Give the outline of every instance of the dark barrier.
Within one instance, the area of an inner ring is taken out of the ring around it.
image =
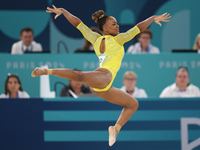
[[[110,125],[114,125],[121,111],[122,107],[107,102],[99,98],[80,98],[76,99],[70,98],[42,99],[30,99],[0,99],[0,118],[1,122],[0,135],[0,149],[4,150],[76,150],[80,149],[87,150],[103,150],[107,149],[124,150],[130,150],[134,149],[141,150],[179,150],[200,149],[200,98],[164,99],[154,98],[142,99],[138,99],[140,105],[138,110],[123,127],[118,136],[117,141],[110,149],[108,145],[108,134],[107,129]]]

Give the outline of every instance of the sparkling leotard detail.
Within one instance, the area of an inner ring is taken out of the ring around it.
[[[120,68],[121,64],[124,54],[124,49],[123,44],[129,41],[135,37],[140,31],[138,27],[136,26],[132,28],[126,32],[125,33],[121,33],[115,36],[108,35],[104,35],[104,37],[88,28],[82,21],[77,27],[77,29],[79,29],[85,38],[93,45],[96,55],[97,55],[99,59],[101,54],[100,51],[100,45],[103,38],[105,38],[105,52],[103,53],[105,57],[104,58],[101,63],[101,66],[98,68],[104,68],[108,70],[112,73],[112,80],[108,86],[106,88],[102,89],[98,89],[94,88],[95,91],[107,91],[111,86],[117,73]]]

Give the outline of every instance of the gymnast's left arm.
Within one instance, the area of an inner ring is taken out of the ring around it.
[[[159,25],[162,26],[162,23],[161,25],[160,21],[165,22],[169,22],[169,20],[167,19],[171,18],[170,14],[168,13],[164,13],[164,14],[157,16],[153,15],[155,16],[152,16],[141,22],[136,25],[140,30],[141,32],[145,30],[153,21]]]
[[[140,29],[136,26],[132,28],[131,29],[124,33],[121,33],[114,37],[114,40],[119,44],[122,46],[123,44],[129,41],[135,37],[136,35],[140,33]]]
[[[166,13],[163,14],[158,16],[152,16],[141,22],[137,24],[137,25],[126,32],[125,33],[121,33],[114,37],[115,40],[121,45],[122,45],[127,42],[134,38],[135,36],[146,29],[153,21],[159,25],[162,26],[160,22],[160,21],[165,22],[169,22],[169,20],[167,19],[171,18],[170,14]]]

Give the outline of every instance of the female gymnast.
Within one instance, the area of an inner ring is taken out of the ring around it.
[[[121,66],[121,62],[123,58],[124,54],[124,49],[123,44],[129,41],[133,38],[139,33],[147,28],[153,21],[161,26],[160,21],[169,22],[170,14],[166,13],[162,15],[156,16],[152,16],[145,20],[139,23],[134,27],[124,33],[119,33],[119,26],[115,18],[111,16],[105,15],[103,10],[100,10],[92,14],[92,18],[98,25],[99,29],[103,32],[103,36],[97,33],[92,31],[78,18],[70,13],[66,10],[62,8],[56,8],[53,4],[53,8],[47,7],[47,13],[55,13],[55,19],[62,14],[63,14],[70,23],[80,31],[87,40],[91,42],[99,59],[99,63],[100,67],[93,71],[85,72],[75,71],[68,69],[63,68],[59,69],[50,69],[36,68],[32,73],[32,77],[35,77],[43,75],[53,75],[58,77],[65,78],[81,83],[93,88],[96,92],[99,97],[106,100],[111,103],[123,106],[124,107],[115,125],[108,128],[109,136],[109,146],[111,146],[115,143],[117,135],[122,127],[136,111],[138,107],[138,101],[134,98],[128,94],[116,88],[111,86],[116,75]]]

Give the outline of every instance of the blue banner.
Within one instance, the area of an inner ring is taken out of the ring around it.
[[[138,55],[126,54],[123,59],[121,67],[113,83],[113,86],[119,88],[123,85],[123,74],[127,71],[131,70],[135,72],[138,76],[137,82],[136,86],[140,88],[144,89],[149,97],[158,97],[164,88],[174,83],[177,69],[180,66],[187,66],[189,71],[190,83],[200,87],[200,82],[199,78],[200,72],[200,58],[198,54],[172,54],[168,53],[166,54],[150,54]],[[97,56],[94,54],[32,54],[18,55],[0,54],[0,58],[1,62],[0,65],[1,70],[0,79],[0,83],[2,83],[0,87],[0,93],[4,93],[4,83],[8,73],[18,74],[22,82],[23,89],[29,93],[31,97],[40,97],[40,77],[32,78],[31,73],[35,68],[40,66],[47,65],[51,68],[67,68],[71,69],[78,68],[84,71],[92,71],[96,69],[99,65]],[[57,81],[61,81],[65,84],[69,84],[67,79],[59,78],[54,76],[50,76],[50,85],[51,91],[54,91],[55,86]],[[59,96],[62,85],[57,85],[56,95]]]
[[[83,149],[85,150],[90,149],[100,150],[109,148],[108,141],[108,132],[107,130],[110,125],[114,125],[121,111],[122,107],[117,105],[112,104],[100,98],[79,98],[75,100],[72,98],[57,98],[55,99],[0,99],[0,106],[1,113],[0,118],[1,122],[0,135],[0,149],[5,150],[9,150],[13,149],[18,150],[45,150],[43,149],[53,150],[57,149],[62,150],[68,149],[72,150]],[[122,148],[127,150],[131,149],[146,150],[159,150],[163,149],[170,150],[191,149],[200,150],[200,98],[178,98],[170,99],[148,98],[146,99],[138,99],[140,105],[138,110],[122,128],[117,138],[117,142],[109,149],[121,150]]]

